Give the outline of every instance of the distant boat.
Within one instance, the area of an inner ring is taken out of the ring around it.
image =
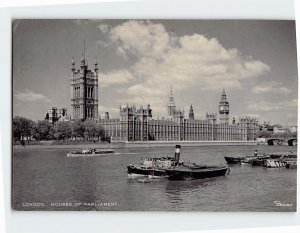
[[[114,150],[112,149],[82,149],[84,150],[76,151],[72,151],[68,153],[67,152],[67,157],[87,157],[98,156],[106,154],[110,154],[114,153]]]

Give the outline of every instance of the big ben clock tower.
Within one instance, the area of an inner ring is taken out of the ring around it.
[[[229,124],[229,103],[226,97],[225,89],[223,89],[223,91],[220,102],[219,103],[219,123],[222,124]]]

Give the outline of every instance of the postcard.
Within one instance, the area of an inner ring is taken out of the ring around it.
[[[297,207],[297,135],[298,87],[295,20],[247,20],[119,19],[14,19],[12,23],[12,87],[13,93],[12,136],[12,209],[21,211],[40,210],[95,211],[196,211],[291,212],[295,212]]]

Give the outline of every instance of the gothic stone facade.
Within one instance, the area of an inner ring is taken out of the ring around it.
[[[73,121],[77,119],[83,120],[90,119],[98,119],[98,63],[95,61],[93,70],[89,70],[87,62],[84,56],[82,56],[80,65],[80,69],[76,69],[74,59],[72,60],[71,69],[71,106],[72,111],[71,113]]]
[[[170,93],[169,103],[167,107],[168,118],[154,119],[152,117],[152,111],[149,104],[147,108],[131,106],[120,107],[120,118],[114,119],[100,119],[99,122],[105,128],[106,136],[111,137],[113,141],[197,141],[251,141],[256,139],[256,136],[259,129],[256,119],[248,117],[241,117],[236,124],[235,119],[234,119],[232,124],[229,124],[229,103],[226,97],[225,90],[223,90],[222,96],[219,105],[219,117],[214,113],[207,113],[205,119],[194,119],[193,107],[190,108],[189,118],[185,119],[182,111],[176,109],[173,96],[172,89]]]

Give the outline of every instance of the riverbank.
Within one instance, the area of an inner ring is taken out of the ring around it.
[[[253,141],[163,141],[151,142],[123,142],[101,143],[93,143],[71,144],[73,143],[67,144],[53,144],[48,142],[44,143],[31,145],[25,144],[25,146],[19,145],[13,145],[13,149],[22,148],[31,148],[52,149],[70,149],[93,148],[110,148],[114,149],[121,148],[145,148],[162,147],[166,147],[173,146],[179,144],[186,147],[203,146],[246,146],[257,145],[257,142]]]

